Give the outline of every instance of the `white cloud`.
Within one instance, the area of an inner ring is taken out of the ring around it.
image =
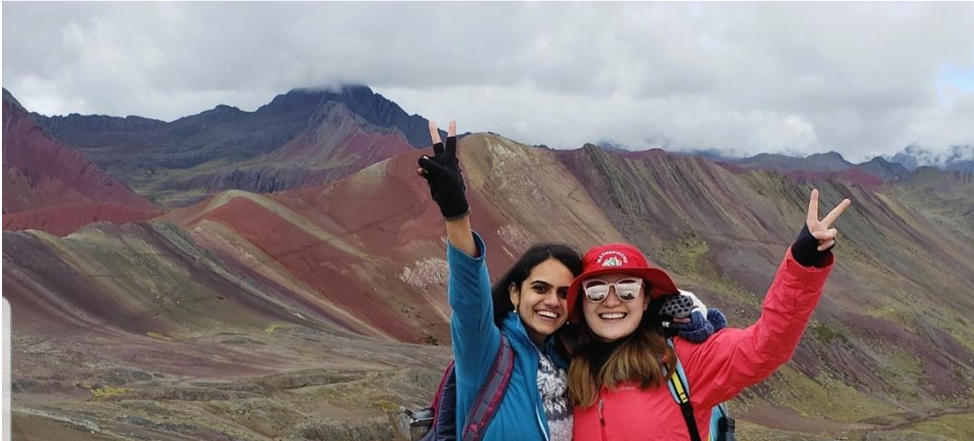
[[[412,112],[441,121],[454,117],[471,130],[498,132],[520,141],[567,148],[608,139],[635,148],[731,148],[744,152],[837,150],[853,160],[895,152],[911,142],[939,152],[957,144],[974,144],[972,91],[957,87],[957,67],[974,66],[974,4],[968,3],[390,3],[5,3],[3,27],[3,84],[29,109],[49,114],[73,112],[144,116],[170,120],[227,103],[250,111],[290,88],[354,82],[367,84]]]

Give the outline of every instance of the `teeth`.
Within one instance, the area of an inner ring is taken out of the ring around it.
[[[537,314],[543,316],[543,317],[552,318],[552,319],[557,318],[557,314],[554,313],[550,311],[537,311]]]
[[[599,317],[603,319],[621,319],[623,318],[628,314],[620,312],[616,312],[618,313],[607,313],[599,314]]]

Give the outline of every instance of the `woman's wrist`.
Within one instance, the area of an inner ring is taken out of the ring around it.
[[[451,216],[445,216],[444,219],[447,222],[451,222],[458,221],[465,218],[469,216],[470,212],[469,208],[468,207],[465,211],[460,214]]]
[[[465,216],[457,220],[449,221],[445,223],[449,242],[456,248],[469,256],[473,258],[478,258],[481,254],[474,239],[472,228],[470,223],[469,216]]]
[[[820,267],[827,257],[831,254],[831,249],[835,246],[833,245],[826,250],[818,251],[819,242],[811,233],[806,223],[791,248],[792,255],[797,262],[803,266],[808,267]]]

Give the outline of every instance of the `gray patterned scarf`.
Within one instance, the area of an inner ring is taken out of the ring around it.
[[[573,417],[570,399],[568,395],[567,380],[567,372],[555,366],[549,357],[539,350],[539,367],[537,377],[537,384],[544,407],[550,431],[550,441],[571,441],[573,429]]]

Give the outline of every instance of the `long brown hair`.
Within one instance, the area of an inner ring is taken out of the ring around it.
[[[660,387],[666,382],[668,372],[675,368],[676,353],[667,343],[657,314],[663,302],[654,300],[644,312],[641,322],[635,331],[623,339],[608,357],[600,369],[596,372],[593,361],[596,345],[605,344],[596,338],[586,323],[582,322],[577,342],[572,354],[568,375],[569,389],[574,405],[584,408],[594,405],[603,385],[614,391],[620,383],[633,383],[644,389]]]

